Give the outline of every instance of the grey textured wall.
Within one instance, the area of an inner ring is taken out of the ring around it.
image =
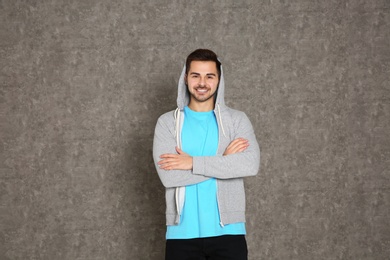
[[[248,212],[247,222],[250,259],[389,259],[390,246],[390,0],[298,1],[271,0],[267,1],[155,1],[127,0],[109,1],[97,0],[70,1],[50,0],[42,1],[0,0],[0,90],[1,96],[0,259],[163,259],[165,229],[163,188],[154,169],[151,155],[154,126],[159,114],[175,108],[176,84],[185,56],[198,47],[211,48],[219,54],[225,67],[228,105],[247,112],[253,123],[262,149],[261,170],[259,175],[246,180]]]

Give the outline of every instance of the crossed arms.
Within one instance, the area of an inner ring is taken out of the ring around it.
[[[177,154],[172,154],[170,153],[160,155],[161,160],[157,163],[161,169],[168,170],[193,170],[193,157],[182,151],[180,148],[176,147]],[[241,152],[245,150],[249,145],[248,140],[242,138],[238,138],[233,140],[225,150],[223,154],[224,156]]]
[[[209,179],[210,178],[225,179],[238,178],[256,175],[259,167],[260,152],[252,126],[245,114],[243,114],[235,123],[236,127],[234,140],[227,144],[223,154],[212,156],[190,156],[177,147],[174,131],[174,123],[160,118],[157,123],[155,132],[153,148],[153,156],[158,174],[164,186],[168,188],[185,186],[195,184]]]

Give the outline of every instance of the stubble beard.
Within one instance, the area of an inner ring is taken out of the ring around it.
[[[194,93],[190,93],[192,98],[196,101],[199,102],[205,102],[216,96],[216,91],[212,94],[208,96],[205,97],[201,96],[199,97],[195,94],[198,89],[207,89],[209,92],[209,88],[205,87],[197,87],[195,88],[194,89]]]

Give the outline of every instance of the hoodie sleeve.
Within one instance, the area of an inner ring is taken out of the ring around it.
[[[247,139],[249,142],[249,146],[245,151],[225,156],[221,155],[213,156],[201,156],[193,157],[193,175],[212,177],[210,178],[225,179],[238,178],[256,175],[259,169],[260,163],[260,149],[256,139],[252,125],[246,115],[242,111],[234,122],[235,133],[234,139],[241,137]]]
[[[207,177],[193,174],[192,170],[169,170],[169,171],[161,169],[157,164],[160,160],[160,155],[168,153],[176,154],[175,146],[177,146],[175,138],[174,126],[173,113],[169,113],[162,116],[158,119],[155,130],[153,146],[153,157],[156,169],[160,179],[162,183],[166,188],[175,187],[180,187],[195,184],[210,179]]]

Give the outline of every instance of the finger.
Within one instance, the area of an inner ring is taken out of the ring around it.
[[[170,158],[165,158],[159,161],[158,164],[165,164],[173,162],[177,159],[175,158],[168,157]]]
[[[167,163],[160,166],[161,169],[168,170],[172,170],[180,168],[178,167],[178,163],[172,162],[168,163]]]
[[[227,148],[227,150],[230,150],[235,149],[236,145],[237,145],[238,141],[235,140],[229,144]]]
[[[241,138],[236,138],[238,139],[234,139],[230,144],[232,146],[233,146],[243,141],[243,139]]]
[[[229,147],[230,149],[237,150],[239,148],[248,144],[248,141],[246,140],[240,140],[236,139],[234,143],[231,144],[231,147]]]
[[[172,157],[173,154],[164,154],[160,155],[160,158],[168,158]]]
[[[161,165],[160,168],[165,170],[169,170],[170,168],[170,166],[168,165]]]
[[[171,161],[165,161],[160,163],[159,162],[159,167],[163,169],[168,169],[172,168],[172,167],[174,163]]]
[[[247,139],[243,138],[237,138],[233,140],[232,143],[237,142],[247,141]]]
[[[158,165],[163,165],[167,163],[165,160],[162,160],[158,162]]]
[[[165,167],[160,167],[160,169],[166,170],[170,170],[172,169],[168,166],[163,166]]]
[[[161,157],[159,158],[172,158],[178,155],[176,154],[163,154],[159,156]]]
[[[241,147],[240,147],[237,152],[242,152],[246,150],[249,146],[250,145],[246,145]]]
[[[246,149],[249,145],[249,144],[250,143],[247,142],[243,143],[238,146],[237,145],[237,149],[241,151]]]
[[[249,145],[247,142],[243,142],[245,143],[241,143],[235,146],[234,148],[230,149],[231,154],[232,153],[236,153],[244,151]]]
[[[237,144],[245,142],[248,142],[248,140],[243,138],[238,138],[234,140],[230,143],[234,145]]]
[[[169,162],[167,162],[163,160],[161,161],[159,161],[158,164],[160,167],[167,164]]]

